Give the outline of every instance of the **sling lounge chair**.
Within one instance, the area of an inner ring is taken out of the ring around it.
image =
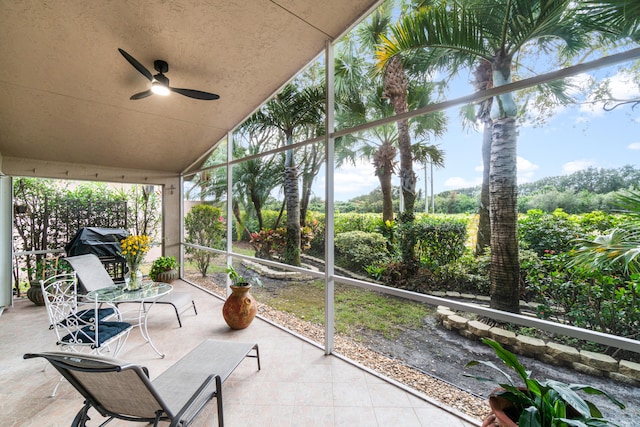
[[[89,419],[88,411],[92,407],[103,416],[109,418],[102,426],[114,418],[131,421],[152,423],[156,427],[160,421],[170,422],[170,426],[187,426],[194,420],[209,401],[216,398],[219,427],[223,427],[222,384],[241,362],[247,357],[257,358],[259,371],[260,362],[257,344],[206,340],[151,382],[147,368],[134,364],[100,356],[54,352],[24,355],[25,359],[40,357],[46,358],[76,389],[85,399],[85,404],[75,417],[71,427],[83,427]]]

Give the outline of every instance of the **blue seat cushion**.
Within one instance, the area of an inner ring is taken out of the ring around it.
[[[69,323],[77,324],[80,323],[84,324],[93,322],[95,311],[94,309],[86,309],[77,312],[67,318],[59,323],[60,326],[65,326]],[[114,308],[102,308],[98,310],[98,319],[99,321],[103,320],[108,317],[114,315],[116,312]]]
[[[70,344],[91,344],[95,347],[99,347],[112,338],[131,328],[132,325],[126,322],[98,322],[98,341],[96,344],[96,333],[94,325],[88,325],[63,337],[61,341]]]
[[[90,322],[94,317],[95,309],[88,309],[82,310],[77,312],[76,315],[81,319],[85,321]],[[114,315],[116,312],[114,308],[99,308],[98,311],[98,320],[101,321],[110,316]]]

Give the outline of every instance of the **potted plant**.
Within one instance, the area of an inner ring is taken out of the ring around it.
[[[154,260],[152,264],[149,276],[153,281],[158,282],[171,283],[179,277],[178,268],[178,264],[176,258],[172,256],[161,256]]]
[[[33,280],[30,280],[30,287],[27,291],[27,297],[35,304],[41,306],[45,305],[41,288],[40,281],[60,273],[70,272],[72,270],[65,264],[59,264],[59,259],[57,258],[39,258],[36,262],[35,270],[34,268],[27,269],[29,276],[33,276]]]
[[[245,281],[243,277],[239,275],[233,266],[229,264],[226,271],[233,284],[231,286],[231,293],[227,298],[223,306],[223,316],[228,326],[234,329],[245,329],[253,320],[257,312],[257,304],[254,298],[249,291],[251,287],[250,283]]]
[[[489,399],[492,412],[482,426],[497,425],[503,427],[521,426],[542,427],[569,426],[593,426],[616,425],[604,419],[599,409],[592,403],[581,398],[576,392],[581,391],[587,394],[598,395],[604,395],[620,408],[626,408],[623,404],[605,392],[587,385],[567,384],[553,380],[540,381],[531,377],[531,372],[526,370],[520,363],[515,355],[505,349],[495,341],[485,338],[481,341],[493,348],[496,354],[504,363],[508,367],[514,370],[523,382],[523,386],[516,386],[510,375],[490,361],[471,361],[465,367],[470,367],[482,364],[497,370],[507,379],[508,383],[499,383],[500,387],[493,391]],[[494,380],[477,376],[464,374],[482,381],[494,382]]]

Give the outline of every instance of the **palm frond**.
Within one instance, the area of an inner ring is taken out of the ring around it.
[[[640,240],[637,231],[631,234],[626,230],[621,228],[617,228],[612,230],[609,234],[598,236],[592,240],[584,239],[576,240],[577,248],[568,264],[569,266],[589,268],[593,269],[620,268],[627,272],[636,273],[639,271],[640,263]]]

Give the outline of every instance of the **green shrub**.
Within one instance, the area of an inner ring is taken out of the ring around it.
[[[350,213],[345,213],[343,214],[336,214],[334,219],[335,223],[334,227],[336,235],[352,231],[375,232],[380,220],[380,214],[368,213],[370,214]]]
[[[464,254],[467,235],[467,220],[455,218],[425,217],[417,221],[406,225],[411,227],[411,230],[405,229],[405,232],[411,232],[416,243],[416,254],[421,264],[430,268],[434,269],[452,262],[459,258]],[[407,238],[406,235],[401,238]]]
[[[467,252],[462,256],[454,261],[438,268],[434,273],[431,289],[441,291],[454,291],[464,293],[469,293],[479,295],[489,295],[490,283],[489,277],[490,255],[488,249],[484,254],[478,257],[474,256],[471,252]]]
[[[593,211],[593,212],[577,215],[576,220],[578,223],[586,233],[601,233],[616,227],[624,220],[623,215],[615,215],[600,211]]]
[[[574,246],[573,240],[585,234],[576,221],[572,221],[569,215],[561,210],[556,210],[552,214],[544,213],[540,210],[530,210],[525,217],[519,219],[518,224],[518,231],[520,242],[526,247],[536,252],[540,257],[547,253],[559,253],[569,251]]]
[[[252,233],[250,242],[255,250],[255,256],[264,259],[269,259],[282,258],[286,245],[286,241],[287,231],[286,227],[281,227],[275,230],[269,229],[265,229]],[[314,237],[311,227],[306,226],[301,228],[301,250],[304,251],[310,249],[310,243]]]
[[[220,209],[209,205],[201,204],[192,207],[185,217],[184,221],[186,234],[185,242],[195,244],[201,246],[218,249],[223,249],[222,244],[226,225]],[[186,253],[191,255],[199,270],[203,277],[206,277],[207,270],[215,254],[209,251],[187,247]]]
[[[375,263],[389,258],[389,253],[386,246],[386,239],[380,233],[369,233],[361,231],[344,232],[336,236],[334,241],[335,247],[335,259],[336,265],[358,273],[366,273],[366,267]]]
[[[570,254],[565,253],[556,255],[547,253],[538,263],[523,264],[522,268],[526,273],[526,287],[537,302],[542,304],[538,310],[539,317],[557,320],[575,326],[621,336],[632,336],[640,327],[640,275],[632,275],[626,278],[618,275],[612,275],[610,271],[574,268],[565,267]]]
[[[309,254],[324,259],[325,253],[325,215],[314,212],[311,212],[309,219],[306,224],[310,227],[313,234],[313,238],[310,243]]]

